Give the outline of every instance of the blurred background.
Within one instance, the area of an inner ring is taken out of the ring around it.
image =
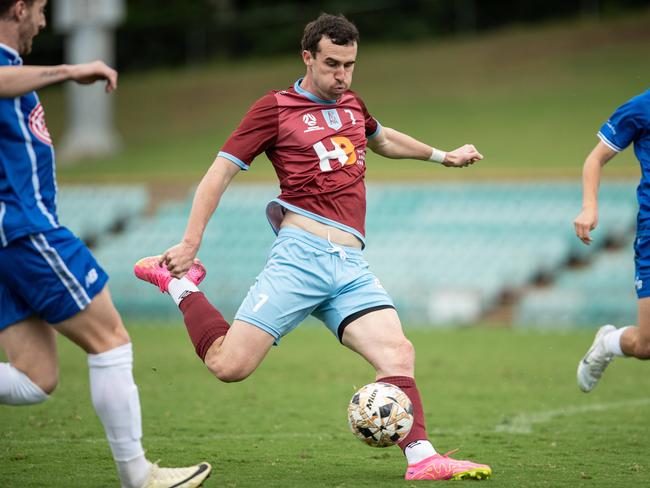
[[[634,323],[636,314],[632,244],[636,212],[635,187],[641,172],[630,148],[605,167],[599,227],[592,246],[583,246],[573,234],[573,220],[581,209],[581,168],[585,157],[597,142],[596,133],[617,106],[650,86],[650,2],[638,0],[508,1],[449,0],[293,1],[274,2],[225,0],[164,1],[72,0],[76,25],[63,25],[59,17],[67,0],[50,0],[49,25],[36,40],[27,64],[57,64],[75,59],[75,36],[101,31],[108,44],[96,53],[87,48],[81,56],[106,57],[120,70],[119,89],[107,99],[112,149],[90,156],[62,149],[57,156],[61,221],[86,240],[111,276],[111,290],[117,306],[127,318],[180,320],[172,302],[132,276],[132,266],[139,257],[159,253],[182,238],[194,188],[249,106],[269,90],[286,88],[305,72],[298,49],[304,25],[322,12],[343,13],[360,27],[361,41],[353,86],[378,121],[445,150],[473,142],[486,158],[470,169],[456,170],[416,161],[387,161],[370,153],[367,160],[368,209],[366,258],[395,300],[404,323],[411,326],[484,325],[555,328]],[[247,173],[238,175],[208,228],[199,256],[209,267],[203,291],[230,319],[262,266],[274,237],[264,215],[265,203],[279,192],[271,164],[261,155]],[[95,98],[86,99],[67,85],[39,91],[56,148],[69,138],[75,143],[74,118],[99,111]],[[118,13],[108,27],[80,10],[112,9]]]

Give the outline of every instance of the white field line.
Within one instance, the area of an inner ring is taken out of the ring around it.
[[[529,434],[533,432],[533,425],[549,422],[556,418],[593,412],[599,412],[617,409],[623,409],[650,405],[650,398],[607,403],[600,403],[578,406],[569,406],[556,409],[531,413],[521,413],[506,421],[501,422],[495,426],[494,430],[489,432],[471,427],[450,429],[438,428],[428,429],[430,435],[469,435],[492,432],[518,434]],[[303,432],[271,432],[249,433],[214,433],[197,436],[179,436],[172,433],[168,436],[143,436],[143,443],[153,445],[158,441],[167,442],[172,439],[176,442],[201,442],[243,440],[256,441],[271,441],[285,439],[303,439],[326,440],[335,439],[348,433],[342,430],[326,434]],[[55,437],[32,439],[8,438],[0,435],[0,442],[4,445],[59,445],[63,443],[83,444],[102,444],[107,442],[105,437],[81,438]]]
[[[299,438],[320,439],[333,439],[341,436],[334,433],[330,435],[313,433],[287,432],[268,432],[266,433],[242,433],[238,434],[232,433],[215,433],[207,435],[193,436],[179,436],[172,433],[168,436],[151,436],[143,435],[143,443],[153,445],[156,441],[169,442],[170,440],[192,442],[243,440],[250,440],[252,444],[256,441],[266,441],[278,439],[295,439]],[[78,444],[83,443],[88,444],[107,443],[106,437],[81,438],[61,437],[54,437],[34,439],[6,438],[0,437],[0,443],[4,445],[42,445],[66,443]]]
[[[592,412],[599,412],[618,409],[624,409],[643,406],[650,405],[650,398],[607,403],[600,403],[578,406],[568,406],[557,409],[531,413],[522,413],[506,421],[505,420],[495,426],[495,431],[498,432],[522,434],[531,434],[534,425],[546,423],[558,417],[562,417],[582,414]]]

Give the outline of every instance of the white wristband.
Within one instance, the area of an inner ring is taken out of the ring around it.
[[[433,147],[431,156],[429,157],[429,161],[435,162],[438,163],[443,163],[446,157],[446,152],[434,148]]]

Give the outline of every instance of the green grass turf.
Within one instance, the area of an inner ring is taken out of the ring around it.
[[[602,384],[588,396],[578,391],[575,381],[575,365],[592,340],[592,331],[542,333],[490,328],[473,328],[450,330],[409,330],[407,334],[417,348],[417,375],[432,441],[441,450],[461,448],[459,455],[491,464],[495,472],[487,487],[637,487],[650,485],[650,452],[648,418],[650,403],[648,365],[636,360],[617,360],[611,365]],[[404,462],[398,448],[375,450],[360,443],[348,432],[345,407],[354,390],[373,379],[371,369],[357,356],[343,347],[322,327],[303,326],[284,339],[252,377],[239,384],[222,384],[212,378],[194,355],[183,327],[141,325],[130,327],[136,353],[135,373],[143,409],[144,443],[149,458],[170,465],[209,460],[215,468],[205,487],[294,487],[422,486],[403,481]],[[30,407],[0,407],[0,485],[4,487],[117,487],[116,475],[100,425],[90,405],[85,355],[65,341],[60,341],[61,383],[55,395],[46,404]]]
[[[595,133],[616,107],[630,97],[648,88],[650,65],[646,60],[650,51],[650,10],[607,21],[575,21],[534,27],[518,26],[472,38],[385,46],[361,44],[353,87],[382,124],[398,129],[447,150],[468,142],[475,143],[487,159],[469,170],[450,170],[418,162],[386,160],[371,154],[368,159],[368,178],[384,180],[405,179],[487,179],[552,177],[579,178],[584,158],[597,141]],[[250,104],[270,89],[286,87],[305,72],[298,54],[280,57],[124,75],[115,96],[117,124],[125,143],[125,152],[114,158],[59,168],[60,182],[146,181],[151,182],[195,183],[203,174],[227,136],[234,129]],[[50,129],[56,141],[63,132],[63,90],[58,87],[41,91]],[[608,165],[607,177],[637,177],[640,170],[630,150]],[[262,156],[240,181],[273,179],[272,169]]]

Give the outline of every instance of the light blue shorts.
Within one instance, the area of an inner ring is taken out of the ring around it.
[[[274,337],[276,342],[296,327],[310,314],[323,321],[331,332],[341,340],[344,329],[348,324],[369,312],[386,308],[395,308],[391,298],[373,274],[359,249],[340,246],[301,230],[286,227],[281,229],[271,250],[264,269],[258,276],[236,314],[235,319],[244,321],[260,328]]]

